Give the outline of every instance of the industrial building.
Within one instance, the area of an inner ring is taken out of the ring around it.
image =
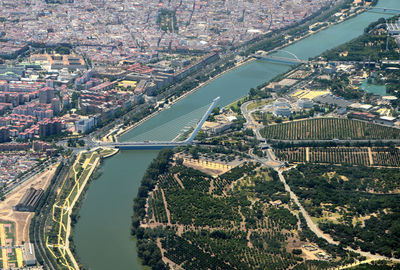
[[[35,190],[37,189],[30,187],[26,192],[19,203],[15,206],[16,211],[29,212],[34,212],[40,200],[43,195],[43,190],[41,189]]]

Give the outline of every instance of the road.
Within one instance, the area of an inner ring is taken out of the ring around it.
[[[255,160],[266,166],[270,167],[277,171],[279,176],[280,181],[284,184],[285,190],[290,194],[290,198],[294,201],[299,208],[306,221],[307,225],[317,236],[326,240],[329,244],[339,245],[339,242],[333,240],[331,236],[322,232],[318,227],[312,220],[311,217],[301,204],[296,194],[292,191],[290,187],[287,183],[282,173],[282,172],[286,170],[281,169],[283,164],[279,161],[276,160],[275,156],[272,151],[268,144],[262,143],[267,149],[267,155],[265,158],[261,158],[253,154],[253,149],[249,150],[249,155]],[[260,127],[255,123],[253,121],[247,108],[253,101],[249,101],[241,104],[241,111],[246,120],[246,126],[251,128],[256,135],[258,140],[262,142],[265,140],[262,137],[259,132]],[[361,254],[363,256],[371,258],[377,260],[391,260],[396,262],[400,262],[400,259],[393,258],[389,258],[381,255],[373,254],[359,250],[355,250],[351,248],[347,247],[346,250]],[[372,140],[334,140],[334,142],[340,142],[344,143],[353,142],[367,142]],[[400,143],[400,140],[381,140],[379,141],[390,142],[395,141]],[[317,140],[308,140],[308,142],[328,142],[324,140],[315,141]],[[304,140],[299,140],[295,141],[286,141],[291,142],[304,143]],[[287,171],[294,167],[286,169]]]
[[[308,227],[319,237],[324,239],[331,244],[338,245],[339,245],[339,242],[333,240],[331,236],[324,233],[323,233],[313,221],[308,213],[301,204],[296,194],[292,191],[290,187],[287,183],[282,173],[284,170],[277,170],[279,177],[281,181],[284,185],[286,191],[289,192],[290,196],[299,208],[305,219]],[[351,248],[347,247],[346,250],[361,254],[363,256],[375,259],[376,260],[391,260],[396,262],[400,262],[400,259],[386,257],[381,255],[373,254],[359,250],[355,250]],[[290,170],[294,167],[287,169],[285,170]]]

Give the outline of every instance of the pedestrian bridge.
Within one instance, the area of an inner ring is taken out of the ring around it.
[[[216,97],[212,102],[205,113],[202,117],[193,131],[187,139],[183,141],[152,141],[130,142],[126,142],[104,143],[100,143],[99,146],[118,148],[122,150],[157,150],[165,148],[172,148],[178,146],[182,146],[192,144],[194,139],[204,123],[207,119],[218,102],[221,97]]]

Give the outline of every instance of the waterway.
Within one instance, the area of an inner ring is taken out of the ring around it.
[[[102,167],[103,174],[100,178],[91,183],[80,211],[80,218],[75,228],[74,239],[79,259],[88,269],[97,270],[105,270],[114,269],[123,270],[128,269],[132,270],[145,269],[141,264],[137,256],[135,239],[130,238],[130,218],[132,214],[132,203],[145,170],[153,158],[157,155],[157,151],[124,151],[105,161]],[[163,140],[170,140],[174,138],[194,119],[199,119],[206,110],[206,106],[217,96],[222,97],[218,106],[222,107],[247,94],[250,88],[257,86],[288,70],[289,66],[270,63],[263,61],[253,61],[220,77],[172,106],[138,127],[129,132],[121,137],[120,141]],[[364,13],[347,21],[329,28],[289,46],[284,49],[295,54],[301,59],[307,59],[318,55],[327,50],[349,41],[362,34],[364,28],[370,23],[379,19],[384,14]],[[400,0],[380,0],[378,7],[400,8]],[[287,56],[286,52],[276,52],[281,56]]]

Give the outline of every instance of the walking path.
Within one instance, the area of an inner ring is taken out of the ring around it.
[[[163,202],[165,209],[167,217],[167,225],[169,226],[173,225],[171,223],[170,212],[167,205],[167,201],[164,193],[164,191],[161,187],[160,191],[161,189],[162,199],[163,197]]]
[[[326,234],[321,231],[318,227],[312,220],[310,216],[300,203],[295,193],[291,191],[290,187],[286,182],[281,170],[279,170],[278,173],[279,177],[281,181],[284,185],[287,192],[289,192],[290,196],[299,208],[305,219],[307,224],[311,231],[312,231],[319,237],[325,239],[328,243],[336,245],[339,245],[339,242],[333,240],[331,236]],[[343,249],[357,253],[358,253],[363,256],[371,258],[375,260],[390,260],[396,262],[400,262],[400,259],[386,257],[386,256],[379,255],[375,254],[371,254],[370,252],[361,251],[360,249],[356,250],[348,247]]]
[[[368,154],[371,167],[373,164],[373,158],[372,154],[371,147],[368,147]]]
[[[182,189],[186,189],[185,188],[182,182],[179,178],[177,172],[175,175],[174,173],[174,178],[178,183],[181,187]]]

